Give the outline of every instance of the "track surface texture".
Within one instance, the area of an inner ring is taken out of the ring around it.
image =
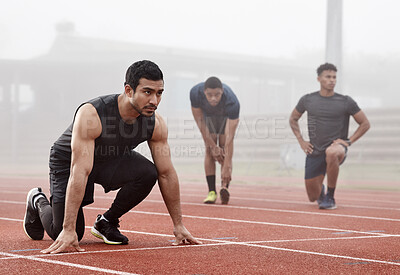
[[[304,187],[281,184],[275,186],[232,184],[230,189],[231,197],[228,205],[221,205],[219,197],[215,205],[202,204],[207,192],[205,183],[181,178],[181,199],[185,225],[193,235],[202,241],[202,245],[193,246],[189,245],[173,246],[172,224],[157,186],[141,204],[122,217],[120,231],[130,239],[129,245],[107,245],[89,233],[97,214],[104,212],[112,203],[115,193],[105,194],[99,185],[95,188],[95,203],[84,208],[87,229],[80,246],[87,251],[79,253],[71,251],[54,255],[44,255],[39,252],[53,242],[46,234],[43,241],[32,241],[25,234],[22,226],[25,209],[26,194],[31,188],[41,186],[49,196],[48,179],[4,177],[0,180],[0,274],[184,274],[400,274],[400,191],[351,190],[338,188],[336,192],[337,210],[319,210],[316,204],[307,201]]]

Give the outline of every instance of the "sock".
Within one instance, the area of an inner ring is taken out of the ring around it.
[[[114,223],[118,223],[119,221],[119,219],[115,217],[111,212],[110,214],[110,210],[108,210],[101,216],[103,217],[99,219],[104,219],[108,222]]]
[[[328,187],[327,196],[331,198],[335,197],[334,196],[335,188],[332,188]]]
[[[33,199],[33,205],[36,210],[37,208],[36,204],[40,198],[44,198],[46,197],[42,194],[40,194],[36,195]]]
[[[206,176],[209,192],[212,191],[216,192],[216,176],[214,175],[208,175],[210,176]]]

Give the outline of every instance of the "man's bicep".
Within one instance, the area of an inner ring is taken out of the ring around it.
[[[303,113],[300,113],[295,107],[292,112],[290,117],[290,121],[297,121],[301,118],[302,114]]]
[[[168,142],[165,140],[160,140],[156,141],[150,140],[148,143],[153,160],[159,174],[160,175],[162,175],[167,174],[170,169],[173,168],[171,158],[170,148]]]
[[[201,118],[203,116],[203,112],[201,108],[191,107],[193,116],[196,118]]]
[[[365,122],[368,122],[368,120],[365,114],[361,109],[360,111],[359,111],[355,114],[353,116],[354,120],[359,124],[361,124]]]
[[[234,130],[232,131],[236,130],[237,127],[239,122],[239,118],[235,119],[229,119],[228,117],[227,122],[227,128],[228,126],[229,130]]]
[[[97,113],[93,110],[94,106],[83,106],[78,112],[74,124],[72,132],[71,146],[72,152],[72,165],[78,165],[78,168],[83,168],[86,172],[91,170],[93,165],[95,139],[100,135],[101,131],[100,119],[97,115]]]

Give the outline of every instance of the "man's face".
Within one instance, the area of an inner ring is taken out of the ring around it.
[[[329,91],[334,90],[334,88],[336,84],[336,72],[332,70],[325,70],[318,76],[318,80],[320,83],[322,89],[329,90]]]
[[[161,100],[162,94],[164,90],[164,84],[163,80],[159,80],[155,81],[146,79],[145,78],[141,78],[135,92],[132,91],[130,98],[129,96],[129,101],[132,107],[140,114],[148,117],[152,116]]]
[[[223,90],[220,88],[216,88],[210,89],[212,88],[207,88],[204,92],[207,100],[210,105],[214,107],[215,106],[219,103],[221,99],[223,94]]]

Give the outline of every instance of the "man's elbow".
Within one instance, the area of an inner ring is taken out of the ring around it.
[[[370,123],[367,119],[363,124],[363,127],[366,133],[370,128]]]

